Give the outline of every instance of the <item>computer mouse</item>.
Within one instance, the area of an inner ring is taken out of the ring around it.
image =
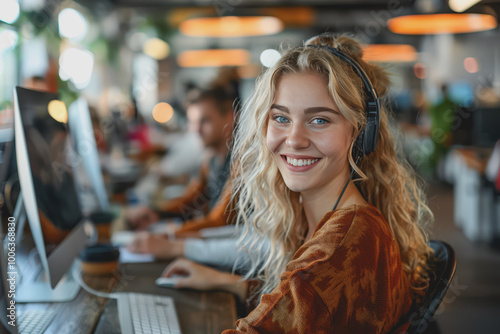
[[[158,277],[160,278],[156,279],[155,284],[160,287],[175,287],[180,277],[181,276],[174,276],[172,277]]]

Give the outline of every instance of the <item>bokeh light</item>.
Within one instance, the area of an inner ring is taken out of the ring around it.
[[[143,48],[143,52],[147,55],[155,59],[160,60],[164,59],[168,56],[170,52],[170,48],[168,44],[164,41],[158,38],[151,38],[144,43]]]
[[[86,20],[81,13],[76,10],[72,8],[66,8],[60,11],[58,18],[59,30],[60,35],[69,39],[76,41],[80,40],[84,38],[88,30],[88,25]]]
[[[171,120],[173,116],[174,112],[174,111],[171,105],[167,103],[163,102],[161,102],[156,105],[153,109],[152,114],[154,120],[160,123],[165,123]]]
[[[464,59],[464,67],[467,72],[472,73],[477,73],[479,70],[479,64],[477,60],[473,57],[468,57]]]
[[[17,19],[19,17],[20,9],[18,2],[15,0],[2,0],[1,4],[0,15],[0,20],[10,24],[14,23]]]
[[[260,60],[263,66],[267,67],[271,67],[272,66],[281,58],[281,54],[277,50],[273,49],[265,49],[260,55]]]
[[[65,105],[63,101],[57,100],[53,100],[49,102],[48,107],[48,111],[50,116],[57,121],[61,123],[67,123],[68,119],[68,113]]]
[[[81,89],[85,88],[89,84],[92,74],[94,62],[94,56],[90,51],[76,48],[67,48],[61,55],[59,61],[60,68],[59,69],[59,75],[62,80],[71,80],[77,89]]]
[[[0,53],[7,50],[16,45],[16,44],[18,40],[18,33],[12,30],[6,29],[2,31],[0,31]]]
[[[419,62],[416,62],[414,66],[414,73],[417,78],[421,79],[425,79],[427,76],[427,69],[425,65]]]

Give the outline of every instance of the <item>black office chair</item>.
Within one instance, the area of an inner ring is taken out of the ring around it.
[[[456,257],[455,252],[451,246],[445,242],[431,240],[430,245],[435,254],[436,260],[435,266],[432,267],[433,271],[430,278],[430,285],[427,293],[422,303],[411,313],[409,318],[410,326],[405,334],[422,334],[427,328],[433,317],[435,312],[441,303],[454,277],[456,268]]]

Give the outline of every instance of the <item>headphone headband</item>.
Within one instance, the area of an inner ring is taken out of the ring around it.
[[[365,108],[365,111],[367,122],[365,126],[361,131],[356,140],[356,145],[361,154],[367,155],[375,150],[380,123],[380,116],[381,104],[377,93],[370,80],[364,71],[355,60],[354,60],[346,54],[338,49],[327,45],[305,45],[308,47],[324,48],[332,54],[350,65],[363,82],[363,87],[367,97]]]

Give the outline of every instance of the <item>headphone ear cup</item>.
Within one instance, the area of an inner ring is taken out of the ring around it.
[[[365,134],[365,130],[363,129],[358,135],[354,143],[352,151],[352,155],[355,161],[360,157],[364,155],[364,146]]]
[[[368,119],[367,123],[363,131],[363,153],[366,155],[370,154],[370,153],[375,151],[376,141],[377,143],[378,127],[377,120],[375,119]]]

